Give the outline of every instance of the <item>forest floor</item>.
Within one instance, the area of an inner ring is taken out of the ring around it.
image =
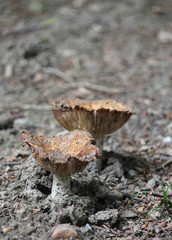
[[[7,240],[51,239],[52,228],[59,224],[67,223],[76,231],[79,239],[109,239],[126,240],[139,239],[170,240],[172,235],[172,206],[164,202],[162,184],[165,189],[169,186],[168,199],[172,196],[172,189],[169,185],[172,181],[172,26],[172,1],[148,0],[111,0],[107,1],[85,0],[63,0],[55,1],[37,0],[33,1],[21,0],[0,1],[0,168],[0,191],[0,239]],[[135,112],[127,123],[118,131],[106,137],[104,144],[104,161],[102,170],[98,175],[92,163],[82,173],[75,174],[72,179],[73,194],[57,200],[52,200],[50,195],[51,189],[52,175],[41,168],[32,158],[30,148],[22,148],[20,141],[20,131],[24,129],[48,136],[53,136],[64,130],[55,120],[50,108],[51,101],[60,97],[67,98],[75,98],[92,100],[105,98],[116,99],[134,107]],[[146,218],[149,213],[159,205],[159,208]]]

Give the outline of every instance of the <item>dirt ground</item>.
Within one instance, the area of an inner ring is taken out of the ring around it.
[[[69,224],[77,233],[78,238],[84,240],[95,239],[111,239],[124,240],[141,239],[168,240],[172,239],[172,207],[169,203],[166,209],[162,203],[163,195],[161,184],[154,178],[159,179],[166,189],[172,181],[172,44],[172,0],[127,0],[123,1],[117,0],[100,1],[96,0],[37,0],[33,1],[21,0],[0,1],[0,168],[0,239],[7,240],[51,239],[53,227],[64,223]],[[108,98],[117,99],[134,107],[135,112],[127,123],[119,130],[106,138],[104,142],[104,159],[102,171],[98,174],[94,164],[89,164],[82,174],[75,174],[72,179],[72,188],[73,194],[64,196],[60,199],[51,200],[51,194],[52,175],[41,168],[32,158],[30,148],[21,148],[20,137],[20,130],[25,129],[48,136],[53,136],[64,130],[55,120],[50,108],[50,102],[58,97],[87,99],[91,100]],[[133,195],[141,191],[149,191],[149,193],[138,194],[131,203]],[[163,206],[152,213],[150,217],[146,217],[156,206]],[[169,187],[168,198],[172,197],[172,188]]]

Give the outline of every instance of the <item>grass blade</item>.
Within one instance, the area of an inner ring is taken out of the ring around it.
[[[172,184],[169,184],[167,187],[166,192],[165,190],[165,195],[163,201],[164,207],[167,208],[168,206],[168,202],[169,204],[170,199],[168,199],[168,191],[170,187]]]
[[[53,18],[48,18],[42,21],[41,20],[41,25],[44,26],[48,26],[53,24],[56,20],[56,18],[52,17]]]
[[[170,187],[172,184],[172,183],[167,186],[166,194],[168,197],[168,192]]]
[[[138,192],[134,195],[130,201],[129,205],[130,203],[131,205],[131,203],[134,199],[134,198],[140,194],[145,193],[150,193],[150,191],[140,191]]]
[[[152,210],[150,212],[146,217],[146,219],[150,217],[150,215],[158,209],[162,207],[163,206],[158,206],[156,207]]]
[[[144,182],[153,178],[154,177],[147,177],[145,178],[144,178],[137,183],[137,185],[138,185],[143,182]]]
[[[166,192],[164,187],[160,180],[156,177],[155,178],[155,179],[160,185],[162,189],[164,197],[166,196]]]

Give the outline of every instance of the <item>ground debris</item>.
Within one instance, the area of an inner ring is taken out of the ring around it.
[[[92,224],[96,224],[100,225],[100,226],[104,224],[108,224],[112,227],[117,222],[118,218],[118,210],[114,209],[109,209],[111,210],[97,212],[95,215],[91,215],[89,218],[89,220]]]
[[[29,224],[21,226],[20,230],[20,234],[23,236],[27,236],[34,232],[34,231],[37,229]]]
[[[134,212],[129,210],[126,210],[119,213],[120,218],[136,218],[138,216],[137,213]]]
[[[2,228],[1,228],[3,233],[7,233],[11,231],[17,227],[18,226],[17,222],[16,224],[13,224],[9,226],[2,226]]]
[[[74,227],[68,224],[59,224],[54,230],[51,236],[51,238],[52,240],[61,239],[69,239],[74,238],[74,239],[78,238],[78,235]]]
[[[13,121],[14,123],[15,119],[21,117],[21,114],[18,114],[18,117],[17,115],[13,115],[9,112],[2,114],[0,114],[0,129],[4,129],[11,128],[13,125]]]

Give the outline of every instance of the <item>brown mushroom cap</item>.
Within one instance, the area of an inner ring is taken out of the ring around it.
[[[64,100],[59,100],[53,103],[52,104],[52,109],[54,116],[59,123],[65,128],[70,131],[72,130],[79,129],[86,130],[92,134],[94,138],[98,139],[102,139],[105,134],[109,134],[121,128],[130,117],[132,115],[133,111],[131,107],[127,105],[125,105],[120,102],[113,100],[109,100],[85,101],[79,100],[68,99]]]
[[[38,162],[42,167],[51,172],[60,176],[67,176],[73,174],[77,172],[82,172],[89,162],[96,160],[96,158],[100,157],[100,153],[98,149],[94,144],[96,143],[89,132],[76,130],[61,136],[55,137],[49,138],[51,137],[45,137],[37,136],[30,132],[22,131],[22,135],[21,139],[22,141],[22,145],[28,144],[32,150],[33,156]]]

